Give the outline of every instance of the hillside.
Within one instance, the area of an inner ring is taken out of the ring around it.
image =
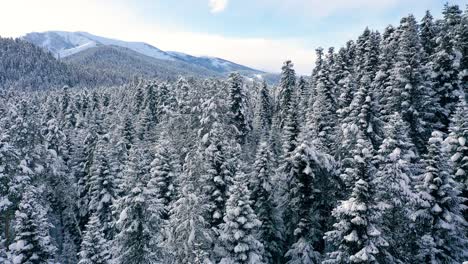
[[[130,42],[97,36],[86,32],[47,31],[42,33],[34,32],[27,34],[22,38],[53,53],[55,57],[62,59],[71,56],[76,56],[82,52],[85,58],[94,57],[100,61],[100,65],[109,68],[115,66],[115,58],[109,57],[109,52],[104,47],[113,47],[118,48],[121,52],[120,56],[126,53],[127,60],[142,60],[144,64],[151,64],[157,67],[157,72],[171,74],[176,70],[182,74],[187,73],[198,76],[217,75],[226,75],[231,72],[237,71],[248,77],[255,77],[264,73],[264,72],[226,60],[214,57],[199,57],[174,51],[166,52],[149,44],[141,42]],[[135,54],[141,55],[155,59],[152,61]],[[105,55],[98,55],[97,51],[106,51]],[[110,59],[109,65],[105,65],[105,59]],[[133,70],[126,67],[125,72]],[[129,55],[134,58],[128,59]],[[116,56],[117,51],[113,50]]]

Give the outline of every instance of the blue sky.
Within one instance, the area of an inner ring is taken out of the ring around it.
[[[2,9],[0,13],[0,35],[16,37],[32,31],[62,30],[69,31],[87,31],[94,34],[132,41],[144,41],[165,50],[175,50],[197,55],[217,56],[253,67],[269,71],[278,71],[285,59],[292,59],[299,73],[306,74],[311,71],[314,61],[314,51],[316,47],[340,46],[349,39],[355,39],[365,27],[381,30],[388,24],[397,24],[401,17],[410,13],[420,19],[426,9],[432,10],[434,16],[438,17],[445,1],[441,0],[180,0],[174,1],[160,0],[2,0]],[[449,3],[459,4],[464,10],[468,0],[450,0]]]

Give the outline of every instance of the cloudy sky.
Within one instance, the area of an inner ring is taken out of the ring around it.
[[[48,30],[85,31],[98,35],[130,41],[144,41],[164,50],[180,51],[195,55],[206,55],[220,57],[263,70],[277,72],[285,59],[292,59],[299,73],[306,74],[311,71],[314,61],[314,51],[316,47],[341,46],[347,39],[355,39],[366,25],[373,29],[382,30],[387,24],[397,24],[401,16],[413,13],[419,20],[427,8],[438,18],[445,1],[441,0],[39,0],[0,0],[0,37],[17,37],[33,31],[39,32]],[[448,0],[449,3],[459,4],[464,10],[468,0]]]

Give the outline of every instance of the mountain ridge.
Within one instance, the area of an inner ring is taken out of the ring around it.
[[[49,51],[56,57],[62,59],[77,54],[86,50],[100,46],[114,46],[126,48],[141,54],[159,60],[161,64],[165,61],[177,61],[187,63],[197,67],[202,67],[211,71],[224,75],[233,71],[238,71],[250,77],[254,77],[258,75],[265,74],[266,72],[259,70],[217,57],[201,56],[200,57],[180,52],[170,51],[164,51],[150,44],[143,42],[129,42],[95,35],[81,31],[72,32],[64,31],[47,31],[45,32],[31,32],[22,37],[25,40]]]

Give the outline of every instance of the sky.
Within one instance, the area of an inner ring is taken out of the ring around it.
[[[356,39],[366,26],[381,31],[389,24],[397,25],[402,16],[414,14],[419,20],[428,8],[435,17],[440,17],[445,0],[0,0],[0,37],[19,37],[30,32],[40,32],[52,30],[73,31],[84,31],[97,35],[129,41],[144,41],[163,50],[184,52],[189,54],[219,57],[255,68],[271,72],[278,72],[285,60],[292,60],[298,73],[309,74],[314,66],[315,49],[320,46],[325,48],[332,46],[338,48],[350,39]],[[452,4],[459,4],[464,11],[468,0],[448,0]]]

